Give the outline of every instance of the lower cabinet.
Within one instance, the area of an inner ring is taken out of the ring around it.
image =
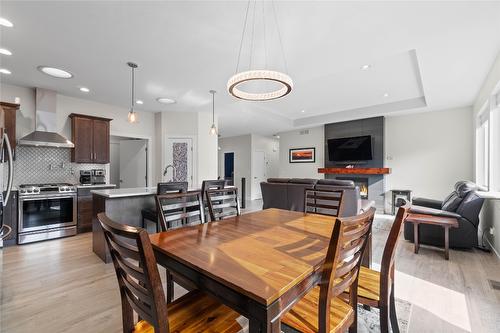
[[[107,186],[103,185],[102,187],[82,188],[78,188],[78,208],[77,227],[78,233],[82,233],[92,231],[92,223],[93,201],[93,197],[91,191],[94,190],[100,189],[115,188],[112,186]]]
[[[11,227],[12,231],[10,235],[3,241],[3,246],[8,246],[17,244],[18,224],[18,191],[12,191],[9,199],[6,206],[3,209],[3,223]]]

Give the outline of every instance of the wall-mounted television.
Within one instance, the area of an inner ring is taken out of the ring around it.
[[[351,162],[372,160],[372,139],[370,135],[366,136],[362,136],[341,138],[330,139],[327,141],[328,145],[328,152],[330,161],[339,162]]]

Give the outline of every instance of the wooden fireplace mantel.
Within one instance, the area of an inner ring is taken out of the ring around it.
[[[371,175],[381,175],[388,174],[392,173],[390,168],[319,168],[317,173],[330,174],[348,174]]]

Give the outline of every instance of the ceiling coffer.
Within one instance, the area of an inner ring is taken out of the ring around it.
[[[43,89],[36,89],[36,102],[35,125],[35,131],[19,139],[18,145],[44,147],[69,148],[74,148],[74,144],[68,139],[56,132],[57,115],[56,104],[57,95],[55,91]]]

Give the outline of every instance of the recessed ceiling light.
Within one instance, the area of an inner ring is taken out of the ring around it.
[[[4,18],[1,18],[0,16],[0,25],[2,26],[9,27],[13,27],[13,23],[8,20]]]
[[[301,113],[305,113],[305,110],[301,110]]]
[[[37,69],[42,72],[53,77],[59,78],[68,79],[73,77],[73,74],[65,70],[53,67],[43,66],[38,66]]]
[[[6,55],[8,56],[12,55],[12,52],[4,48],[0,48],[0,54]]]
[[[389,93],[385,93],[384,92],[383,97],[389,97]]]
[[[3,74],[7,74],[7,75],[11,74],[11,71],[8,70],[3,68],[0,68],[0,73]]]
[[[166,104],[174,104],[176,101],[175,100],[170,98],[161,97],[156,99],[159,103]]]
[[[362,66],[359,68],[362,70],[367,70],[371,68],[372,66],[370,64],[366,64]]]
[[[80,91],[83,92],[87,93],[90,92],[90,89],[86,87],[80,87]]]
[[[142,105],[143,103],[143,101],[141,100],[136,100],[136,104]]]

